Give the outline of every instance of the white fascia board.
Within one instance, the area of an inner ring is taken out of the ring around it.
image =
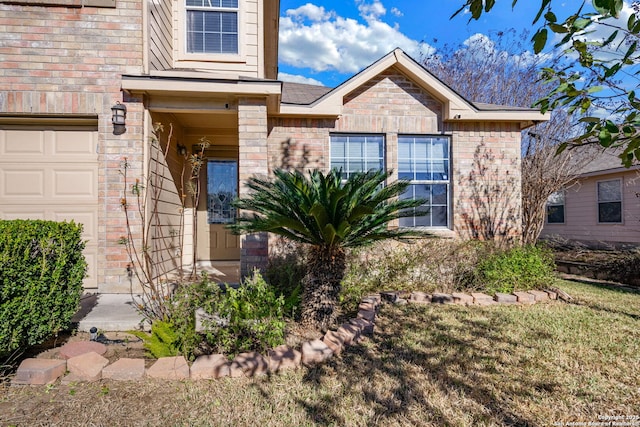
[[[281,83],[277,81],[263,81],[259,82],[245,81],[223,81],[172,79],[163,79],[143,78],[122,76],[122,89],[134,93],[163,94],[171,93],[175,94],[197,96],[209,96],[214,94],[257,95],[281,95]]]
[[[342,105],[327,103],[320,106],[308,105],[296,105],[280,104],[279,115],[300,116],[327,116],[336,117],[342,114]]]
[[[392,54],[389,54],[378,61],[374,63],[368,68],[357,74],[312,104],[310,105],[313,107],[319,107],[320,109],[337,105],[342,106],[344,97],[358,88],[374,77],[393,65],[394,65],[395,61]]]
[[[452,118],[458,115],[470,115],[477,111],[470,103],[411,59],[402,50],[395,50],[394,55],[397,60],[396,67],[402,72],[436,99],[443,103],[445,107],[444,112],[444,119]]]
[[[544,113],[544,114],[536,110],[526,111],[500,110],[494,110],[490,111],[479,111],[458,113],[452,117],[444,119],[451,122],[458,121],[520,121],[525,122],[530,121],[534,122],[543,121],[548,121],[550,118],[550,112]]]
[[[343,99],[347,95],[360,87],[368,81],[391,67],[395,66],[421,87],[445,105],[445,119],[459,115],[469,115],[475,112],[471,105],[441,82],[433,77],[421,67],[408,58],[401,50],[396,49],[327,94],[309,106],[292,106],[282,105],[280,109],[281,113],[321,115],[337,115],[341,114]]]
[[[432,96],[443,104],[443,120],[448,121],[497,121],[520,122],[523,129],[532,125],[538,121],[549,121],[550,113],[543,114],[535,110],[479,110],[469,102],[431,74],[407,55],[401,49],[396,49],[310,105],[281,104],[279,112],[281,115],[312,116],[337,116],[342,113],[343,101],[344,97],[390,67],[395,67]]]

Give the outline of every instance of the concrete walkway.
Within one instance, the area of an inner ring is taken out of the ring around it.
[[[150,325],[143,321],[142,317],[135,308],[131,294],[94,294],[84,294],[81,300],[81,308],[71,321],[78,324],[78,331],[88,332],[93,326],[102,331],[123,331],[143,329],[149,331]],[[240,280],[239,261],[199,261],[197,265],[197,276],[204,272],[208,274],[211,281],[217,283],[225,283],[236,287]]]
[[[134,307],[134,303],[130,294],[85,294],[81,300],[81,308],[71,321],[78,323],[78,331],[88,332],[93,326],[102,331],[122,331],[143,329],[149,329],[149,325],[144,323],[142,317]]]

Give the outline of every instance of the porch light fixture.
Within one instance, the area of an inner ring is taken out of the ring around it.
[[[113,133],[116,135],[120,135],[126,132],[126,113],[127,109],[126,106],[118,101],[115,105],[111,107],[112,115],[112,123],[114,127]]]

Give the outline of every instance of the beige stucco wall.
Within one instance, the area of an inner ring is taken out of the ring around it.
[[[558,235],[566,239],[577,240],[600,246],[609,244],[626,243],[640,245],[640,170],[631,170],[622,172],[589,177],[581,179],[577,184],[572,186],[565,191],[565,224],[545,224],[542,233],[542,237]],[[598,223],[597,182],[620,178],[622,182],[622,204],[623,220],[622,224]]]
[[[451,232],[440,231],[447,236],[488,238],[492,235],[518,239],[521,231],[520,218],[521,201],[520,192],[520,123],[482,122],[474,123],[442,122],[442,104],[402,74],[391,68],[344,98],[343,112],[337,119],[319,118],[272,118],[269,122],[269,168],[328,169],[330,158],[330,134],[334,132],[383,134],[385,138],[386,167],[397,171],[397,138],[399,134],[449,135],[451,139],[451,161],[452,165],[450,214],[452,222]]]
[[[118,241],[125,233],[125,220],[120,203],[124,186],[121,170],[123,157],[128,158],[130,176],[141,176],[143,168],[143,106],[139,99],[123,97],[120,88],[120,75],[126,73],[140,73],[142,69],[142,2],[135,0],[117,0],[115,8],[40,6],[0,4],[0,43],[3,59],[0,63],[0,114],[13,114],[17,117],[35,117],[34,127],[38,118],[49,115],[59,117],[96,116],[98,123],[98,195],[99,199],[98,226],[98,289],[103,292],[129,292],[129,283],[126,271],[128,258]],[[114,135],[110,109],[118,100],[127,106],[127,132],[121,135]]]

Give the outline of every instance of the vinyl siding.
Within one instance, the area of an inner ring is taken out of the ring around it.
[[[158,0],[153,2],[149,2],[149,65],[151,70],[165,70],[173,67],[173,39],[172,35],[173,31],[172,20],[172,4],[171,0]]]
[[[260,15],[261,0],[240,0],[239,6],[240,10],[239,23],[239,55],[201,55],[187,54],[183,51],[185,42],[185,34],[184,25],[181,21],[184,17],[184,1],[176,0],[173,3],[173,51],[175,68],[193,68],[221,73],[226,78],[236,78],[243,77],[262,78],[265,70],[260,70],[260,64],[264,62],[259,60],[259,55],[263,54],[260,50],[260,40],[258,33],[261,27],[258,23]]]
[[[568,239],[594,243],[633,243],[640,244],[640,172],[636,170],[619,173],[595,176],[582,179],[579,183],[566,190],[565,203],[565,224],[545,224],[542,234],[543,238],[555,235]],[[598,223],[597,181],[621,179],[622,185],[622,206],[623,220],[621,224]]]
[[[180,246],[180,237],[175,232],[180,230],[183,213],[182,214],[180,175],[185,160],[177,154],[176,142],[181,140],[181,129],[174,127],[172,139],[167,149],[167,142],[171,120],[168,115],[154,115],[153,121],[163,123],[164,131],[160,136],[160,145],[150,144],[149,174],[152,184],[160,188],[157,210],[158,214],[157,220],[151,219],[153,226],[151,230],[151,243],[153,260],[156,265],[156,274],[171,271],[177,267],[174,263],[177,250]]]

